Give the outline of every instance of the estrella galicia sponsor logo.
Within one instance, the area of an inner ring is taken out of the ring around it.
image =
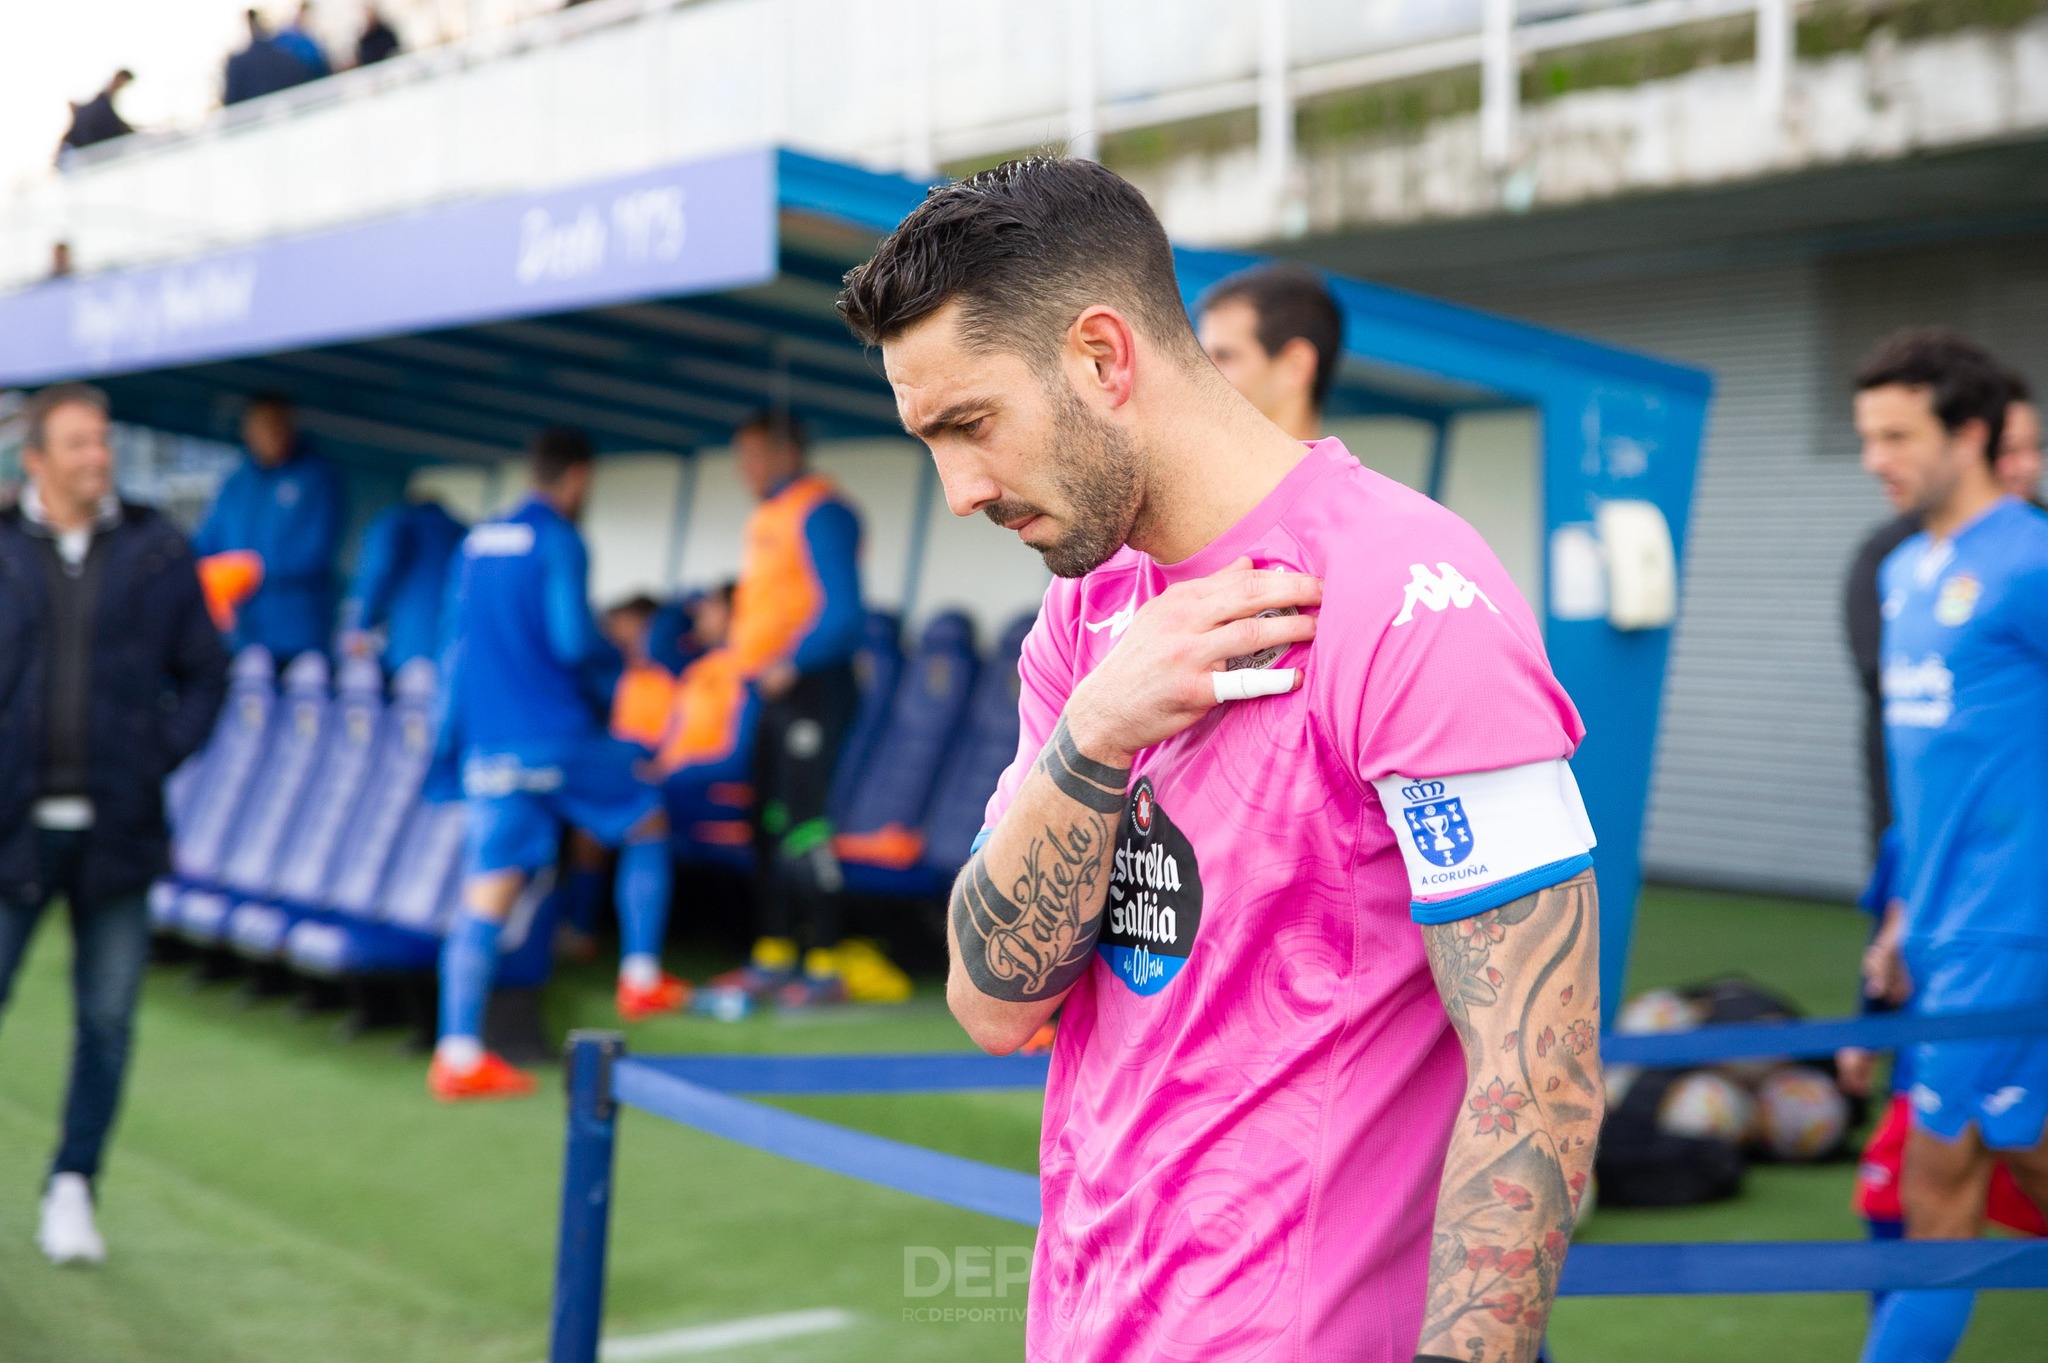
[[[1193,847],[1161,806],[1150,779],[1140,777],[1127,802],[1113,858],[1104,925],[1096,950],[1121,983],[1140,995],[1154,995],[1166,987],[1184,968],[1201,921],[1202,887]]]
[[[1457,867],[1468,858],[1474,847],[1473,834],[1460,797],[1447,797],[1445,784],[1440,781],[1419,781],[1403,786],[1400,793],[1406,802],[1404,817],[1417,850],[1423,858],[1434,865],[1445,868]]]

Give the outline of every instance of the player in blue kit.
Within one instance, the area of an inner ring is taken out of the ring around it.
[[[534,1078],[482,1049],[481,1025],[504,925],[528,878],[556,860],[562,825],[574,825],[620,851],[615,891],[623,940],[617,1006],[628,1021],[678,1009],[687,1001],[688,987],[658,965],[670,894],[669,828],[659,792],[635,774],[644,752],[607,734],[605,717],[622,667],[619,655],[602,637],[588,607],[586,550],[575,526],[592,478],[592,447],[576,430],[552,429],[535,438],[528,455],[535,492],[508,515],[476,526],[463,541],[451,586],[442,661],[447,712],[439,736],[443,756],[459,753],[468,824],[463,908],[447,935],[441,961],[440,1037],[429,1075],[429,1091],[445,1100],[509,1096],[532,1091]]]
[[[1855,414],[1866,466],[1900,512],[1920,515],[1924,528],[1892,553],[1881,566],[1883,703],[1898,851],[1898,908],[1890,913],[1866,960],[1866,988],[1929,1015],[2048,1008],[2048,515],[2002,491],[1992,468],[2010,398],[2002,367],[1973,343],[1944,328],[1916,328],[1892,338],[1867,362],[1857,379]],[[2014,1037],[1917,1045],[1911,1052],[1913,1121],[1904,1156],[1902,1191],[1908,1239],[1960,1239],[1980,1235],[1994,1162],[2004,1161],[2029,1199],[2048,1209],[2048,1037]],[[1863,1363],[1939,1363],[1951,1356],[1967,1325],[1973,1298],[1966,1290],[1892,1293],[1873,1318]]]

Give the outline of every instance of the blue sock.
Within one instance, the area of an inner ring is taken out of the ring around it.
[[[1874,1317],[1860,1363],[1948,1363],[1966,1331],[1974,1301],[1974,1293],[1966,1290],[1912,1290],[1891,1292]]]
[[[572,928],[586,936],[593,935],[603,885],[602,872],[596,868],[579,867],[571,870],[562,887],[564,921]]]
[[[498,943],[504,924],[479,917],[466,909],[458,915],[446,934],[440,960],[440,1036],[480,1038],[483,1017],[498,959]]]
[[[615,896],[620,924],[622,957],[658,956],[664,940],[671,889],[671,861],[666,839],[627,844],[621,849],[615,884]]]
[[[1866,1216],[1865,1220],[1870,1240],[1876,1241],[1896,1241],[1904,1238],[1904,1225],[1902,1221],[1873,1219]],[[1870,1308],[1873,1319],[1891,1293],[1873,1290],[1870,1294]]]

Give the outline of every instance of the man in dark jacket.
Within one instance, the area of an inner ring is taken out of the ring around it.
[[[0,1009],[44,909],[58,897],[66,902],[72,933],[77,1032],[62,1134],[43,1202],[39,1244],[54,1262],[99,1261],[105,1252],[93,1218],[92,1186],[120,1098],[138,989],[148,953],[147,886],[169,863],[161,786],[167,773],[205,742],[226,691],[227,658],[204,605],[191,551],[178,531],[154,511],[117,500],[105,397],[97,389],[69,383],[43,390],[27,403],[22,458],[28,481],[19,506],[0,513]]]

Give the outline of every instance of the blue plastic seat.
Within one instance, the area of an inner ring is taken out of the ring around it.
[[[914,865],[876,865],[848,856],[843,864],[849,887],[861,893],[917,897],[944,893],[970,855],[973,839],[980,830],[987,802],[1016,752],[1018,740],[1018,661],[1023,641],[1035,617],[1025,616],[1013,622],[1004,632],[978,676],[975,687],[932,792],[921,828],[922,852]]]
[[[416,804],[388,873],[378,915],[364,918],[308,918],[295,923],[286,934],[285,957],[300,972],[324,979],[424,974],[436,969],[443,939],[461,904],[465,816],[461,802]],[[501,963],[494,985],[498,988],[530,987],[545,981],[552,967],[554,925],[558,914],[551,867],[529,881],[515,904],[500,940]]]
[[[465,820],[461,802],[415,803],[405,821],[373,915],[312,917],[294,924],[285,935],[285,956],[292,966],[306,974],[326,978],[416,973],[432,969],[438,957],[440,937],[459,902]]]
[[[979,671],[970,622],[962,613],[950,612],[934,617],[925,628],[914,655],[907,659],[883,731],[878,735],[862,767],[842,818],[837,844],[846,863],[848,887],[859,891],[896,892],[882,886],[896,876],[868,877],[862,849],[882,840],[908,844],[919,836],[941,774],[958,739]],[[896,866],[881,869],[907,870],[923,859],[914,852]]]
[[[384,733],[385,710],[381,669],[374,660],[359,657],[344,664],[322,746],[308,777],[304,794],[286,832],[263,892],[235,905],[227,919],[224,938],[238,954],[261,962],[278,958],[290,922],[314,909],[325,898],[333,865],[352,816],[372,777]]]
[[[276,701],[274,665],[269,653],[257,645],[239,651],[231,668],[228,695],[206,746],[179,769],[167,788],[173,833],[172,874],[153,885],[148,899],[153,926],[165,932],[176,927],[183,888],[209,882],[220,870],[245,797],[264,753]]]
[[[925,843],[924,863],[948,883],[970,857],[973,841],[982,827],[987,804],[1005,770],[1016,757],[1019,738],[1019,660],[1024,639],[1035,622],[1035,614],[1018,618],[1005,630],[981,674],[961,737],[939,782],[924,825]]]
[[[845,745],[828,800],[828,808],[836,821],[847,811],[876,742],[888,722],[903,666],[900,619],[890,612],[868,611],[863,641],[854,659],[854,668],[861,691],[861,703]]]
[[[181,894],[176,926],[180,935],[200,945],[217,945],[223,940],[232,906],[243,898],[267,894],[294,816],[306,792],[327,736],[331,707],[328,662],[322,654],[310,653],[299,656],[287,669],[278,705],[273,713],[264,750],[216,874]]]

